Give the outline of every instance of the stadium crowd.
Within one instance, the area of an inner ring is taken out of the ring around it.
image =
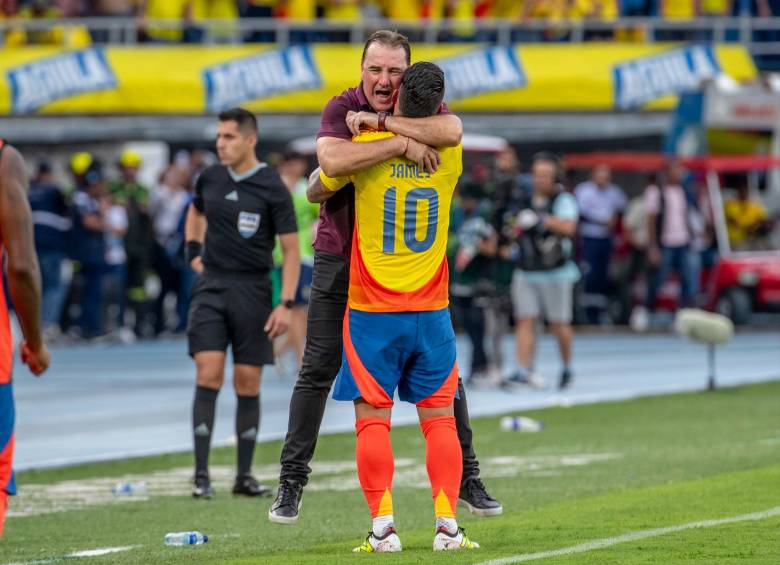
[[[319,22],[345,24],[385,18],[401,24],[435,23],[446,17],[453,22],[453,26],[440,32],[438,39],[444,41],[490,41],[496,39],[496,32],[480,29],[480,21],[499,19],[508,21],[519,26],[512,33],[512,41],[558,41],[567,39],[571,30],[563,21],[593,20],[609,22],[621,17],[649,16],[675,22],[684,22],[702,18],[737,16],[766,17],[780,16],[780,3],[774,0],[376,0],[1,0],[0,5],[0,24],[6,24],[2,43],[7,46],[31,44],[49,44],[75,46],[108,41],[111,35],[105,31],[70,25],[65,21],[69,18],[134,18],[137,35],[134,40],[162,43],[197,43],[205,40],[221,42],[273,42],[277,38],[272,28],[240,33],[236,24],[242,18],[272,19],[276,23],[287,21],[297,26],[290,34],[290,40],[296,42],[325,41],[350,41],[349,31],[323,31]],[[605,28],[587,32],[584,39],[645,40],[643,29]],[[707,40],[699,31],[684,28],[657,30],[655,40]],[[775,31],[755,31],[755,41],[777,40]],[[32,20],[56,24],[42,29],[13,25]],[[202,20],[222,20],[216,28],[204,29]],[[522,25],[542,20],[550,25],[526,27]]]
[[[571,261],[567,277],[574,287],[573,300],[562,320],[576,324],[605,325],[632,323],[641,327],[656,307],[672,311],[679,305],[701,304],[707,273],[717,254],[712,217],[703,179],[687,173],[675,162],[649,180],[623,189],[613,181],[610,167],[603,163],[588,171],[556,171],[555,192],[571,193],[577,232],[570,249],[561,249],[559,262],[549,265],[522,264],[524,236],[537,229],[524,215],[532,205],[535,181],[530,161],[524,168],[512,147],[493,155],[479,155],[466,165],[453,205],[448,250],[451,272],[451,304],[456,324],[467,334],[472,345],[471,366],[463,368],[473,383],[498,383],[501,369],[511,364],[504,359],[501,343],[523,312],[518,310],[518,292],[511,289],[518,270],[552,271]],[[38,252],[43,276],[43,322],[48,339],[109,339],[126,341],[184,332],[194,272],[183,261],[184,219],[197,174],[216,159],[209,151],[179,152],[168,166],[158,173],[155,186],[145,186],[136,179],[142,159],[132,151],[123,151],[114,163],[101,163],[88,153],[75,153],[69,162],[70,187],[56,183],[51,163],[39,162],[30,189]],[[748,189],[745,175],[726,176],[725,214],[732,247],[743,249],[765,245],[778,214],[777,203],[763,202]],[[268,154],[265,160],[277,167],[293,195],[300,231],[302,261],[307,271],[311,265],[311,243],[316,224],[316,211],[305,199],[305,175],[313,164],[298,154]],[[277,353],[292,349],[295,363],[301,363],[304,317],[296,324],[300,329],[278,346]],[[300,303],[307,297],[310,274],[300,288]],[[672,270],[681,285],[662,285]],[[547,314],[543,298],[540,305],[531,305],[531,312]],[[539,217],[557,214],[552,209],[538,213]]]

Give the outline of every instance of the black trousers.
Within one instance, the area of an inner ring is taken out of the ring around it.
[[[311,470],[309,464],[314,453],[328,395],[342,362],[342,331],[343,317],[346,309],[349,278],[349,267],[344,257],[332,254],[317,252],[314,258],[313,276],[309,306],[306,343],[301,370],[293,390],[290,406],[288,429],[280,460],[282,466],[280,480],[293,480],[305,485]],[[464,387],[459,378],[458,388],[460,398],[455,400],[454,407],[457,429],[463,455],[463,479],[478,476],[479,470],[472,443],[472,431],[470,427]]]

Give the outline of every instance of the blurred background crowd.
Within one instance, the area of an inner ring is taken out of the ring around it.
[[[440,41],[496,41],[499,35],[493,24],[497,22],[508,31],[506,38],[515,42],[564,41],[575,35],[584,40],[660,41],[713,40],[735,41],[742,38],[738,25],[718,30],[701,25],[702,19],[722,17],[780,17],[780,3],[776,0],[0,0],[0,13],[4,45],[51,44],[75,47],[122,38],[129,42],[189,43],[212,42],[274,42],[280,39],[280,30],[292,42],[346,41],[350,40],[350,25],[382,18],[392,20],[415,41],[425,37]],[[645,23],[636,22],[625,26],[595,26],[577,34],[577,22],[611,22],[624,18],[654,17],[674,25],[650,30]],[[92,22],[89,26],[70,20],[76,18],[123,18],[130,21],[114,34],[116,27]],[[759,29],[749,33],[753,41],[776,41],[779,30]],[[445,26],[428,34],[413,31],[425,25],[438,26],[444,20],[448,21]],[[249,29],[241,25],[242,20],[252,22]]]
[[[209,150],[176,151],[165,166],[152,172],[153,184],[139,181],[142,156],[128,148],[111,160],[102,161],[86,151],[73,154],[67,163],[37,162],[29,193],[43,278],[43,317],[49,339],[92,339],[128,342],[184,332],[193,273],[183,260],[183,224],[197,174],[217,159]],[[578,210],[576,235],[564,258],[575,264],[573,324],[605,327],[631,323],[635,329],[646,329],[656,315],[662,320],[680,306],[705,306],[707,286],[718,255],[713,212],[703,173],[686,170],[678,160],[670,160],[652,174],[614,173],[608,163],[596,163],[591,167],[567,167],[564,160],[554,178],[555,190],[573,195]],[[524,216],[546,180],[533,172],[533,156],[521,163],[513,146],[490,152],[468,152],[451,217],[449,244],[452,308],[456,324],[470,337],[473,359],[466,373],[479,381],[505,366],[502,342],[514,323],[512,281],[518,269],[531,268],[520,262]],[[754,251],[780,248],[780,195],[767,189],[766,179],[744,174],[722,175],[725,218],[731,249]],[[318,208],[305,201],[306,177],[316,164],[312,157],[288,151],[260,155],[277,169],[293,195],[300,229],[303,262],[310,267]],[[300,359],[305,335],[292,335],[280,349],[291,349],[295,359],[281,361],[291,366]],[[648,221],[657,222],[657,233],[649,234]]]

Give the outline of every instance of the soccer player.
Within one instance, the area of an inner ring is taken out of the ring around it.
[[[41,375],[49,366],[49,353],[43,341],[40,322],[41,278],[35,250],[32,219],[27,197],[27,180],[24,162],[19,152],[0,138],[0,255],[6,250],[8,284],[12,299],[24,336],[21,346],[21,358],[35,376]],[[15,495],[15,483],[12,468],[15,414],[11,380],[13,348],[8,311],[4,295],[0,290],[0,537],[2,537],[8,495]]]
[[[462,147],[458,146],[440,149],[441,163],[436,173],[428,173],[404,158],[393,158],[344,180],[320,175],[324,187],[335,191],[351,181],[355,187],[355,232],[352,243],[347,314],[344,318],[342,367],[335,382],[333,397],[338,400],[355,401],[358,476],[373,519],[372,530],[357,552],[400,552],[401,544],[394,527],[392,498],[393,456],[389,433],[393,394],[398,387],[400,399],[415,403],[426,443],[426,463],[433,494],[436,525],[433,550],[473,549],[480,546],[469,540],[455,519],[462,471],[462,453],[456,429],[453,405],[458,386],[455,337],[448,309],[448,265],[445,257],[451,199],[462,168]],[[395,114],[413,118],[435,115],[444,97],[444,73],[435,63],[419,62],[406,69],[399,91],[395,92]],[[370,132],[356,138],[359,142],[392,137],[391,133]]]
[[[257,483],[250,473],[260,418],[259,395],[262,365],[273,363],[272,339],[286,331],[289,326],[300,269],[299,243],[292,197],[276,172],[256,159],[257,123],[253,114],[240,107],[219,114],[216,148],[220,163],[204,170],[198,178],[185,225],[187,261],[199,275],[194,285],[188,324],[189,352],[196,362],[197,382],[192,418],[195,458],[194,498],[210,498],[213,494],[208,472],[208,460],[217,396],[223,383],[226,347],[231,344],[234,364],[233,383],[237,398],[236,424],[237,448],[237,474],[232,493],[249,496],[270,496],[271,489]],[[283,255],[281,303],[272,310],[270,272],[273,267],[272,250],[278,234]]]
[[[301,369],[292,394],[288,429],[281,455],[280,484],[276,499],[268,512],[269,521],[291,525],[297,522],[302,492],[311,470],[309,464],[314,452],[328,394],[341,364],[342,350],[342,322],[346,306],[349,281],[349,257],[354,220],[354,191],[351,185],[334,193],[320,186],[315,193],[308,192],[310,201],[322,202],[314,249],[314,261],[307,327],[307,337]],[[377,30],[365,43],[361,64],[361,84],[331,99],[323,111],[320,131],[317,136],[317,157],[324,172],[332,177],[349,175],[396,157],[404,156],[428,172],[435,172],[440,156],[433,147],[456,146],[462,135],[462,122],[443,106],[437,115],[414,119],[389,114],[393,109],[393,96],[410,61],[410,44],[403,35],[387,30]],[[455,403],[455,417],[463,455],[463,469],[459,500],[478,516],[490,516],[503,513],[501,503],[490,496],[479,476],[479,465],[474,451],[464,388],[459,380],[459,397]],[[396,136],[363,143],[352,142],[361,125],[392,131]]]

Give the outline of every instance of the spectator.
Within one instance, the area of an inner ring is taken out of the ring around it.
[[[697,274],[697,261],[691,250],[692,236],[689,220],[692,206],[682,185],[685,170],[678,161],[671,161],[666,168],[666,176],[662,187],[651,185],[645,190],[645,205],[648,239],[648,260],[651,267],[655,268],[655,273],[650,276],[645,302],[645,309],[639,311],[634,321],[638,330],[647,325],[646,313],[654,311],[658,290],[673,268],[681,280],[680,307],[693,306],[698,287]]]
[[[124,322],[124,316],[126,300],[126,273],[127,255],[125,249],[125,239],[128,229],[128,216],[126,208],[117,203],[110,194],[108,198],[110,203],[106,211],[105,218],[106,268],[104,279],[104,302],[105,312],[102,318],[107,322],[108,330],[116,329],[119,338],[124,341],[130,342],[134,341],[134,334],[129,330],[125,331]]]
[[[68,287],[64,274],[67,257],[66,253],[71,226],[68,205],[61,189],[55,184],[50,165],[43,161],[38,168],[38,172],[30,187],[29,197],[34,225],[35,244],[42,275],[42,310],[41,314],[44,334],[50,339],[58,336],[60,332],[59,321],[67,295]]]
[[[176,308],[177,320],[174,329],[175,333],[183,332],[186,328],[189,293],[190,286],[194,278],[190,269],[183,260],[183,218],[192,199],[186,188],[188,180],[187,171],[172,165],[162,174],[160,184],[152,194],[150,205],[150,213],[152,218],[154,235],[154,266],[160,281],[160,292],[155,302],[155,332],[160,334],[167,326],[164,307],[165,297],[172,292],[176,294]]]
[[[242,18],[262,19],[265,22],[271,23],[274,16],[274,10],[279,4],[281,0],[248,0],[242,3],[242,9],[240,14]],[[275,41],[275,35],[273,29],[253,31],[245,37],[245,42],[256,42],[269,43]]]
[[[628,204],[623,219],[623,225],[625,237],[628,244],[628,253],[620,267],[618,277],[618,290],[621,309],[618,319],[619,323],[629,323],[634,303],[633,287],[635,282],[646,275],[647,267],[647,225],[644,195],[633,198]]]
[[[284,372],[283,355],[289,350],[294,351],[296,372],[301,366],[306,336],[307,316],[307,307],[312,284],[314,252],[312,245],[316,225],[319,215],[319,205],[310,203],[305,195],[309,183],[305,177],[309,164],[303,155],[292,152],[285,155],[278,168],[281,179],[292,195],[298,229],[298,236],[300,248],[301,264],[300,276],[294,299],[290,326],[286,334],[280,338],[281,343],[275,346],[275,354],[278,370]],[[278,281],[278,287],[281,291],[282,251],[278,243],[274,250],[275,268],[275,277]]]
[[[142,335],[147,301],[145,287],[146,276],[151,264],[153,239],[151,220],[149,213],[149,189],[138,181],[137,177],[142,161],[140,155],[133,151],[127,150],[120,155],[118,162],[121,177],[110,185],[110,191],[115,202],[126,209],[127,219],[127,232],[125,237],[127,302],[134,314],[134,331],[137,337]]]
[[[323,17],[331,23],[337,23],[352,24],[361,20],[361,10],[360,8],[361,0],[322,0]],[[327,33],[330,41],[347,43],[350,39],[350,29],[345,29],[342,31],[335,31]]]
[[[768,212],[761,202],[751,197],[746,175],[734,175],[731,180],[737,191],[737,197],[727,199],[724,204],[724,211],[730,244],[736,250],[744,250],[755,249],[761,245],[760,240],[771,232]]]
[[[89,339],[97,337],[103,333],[102,313],[103,301],[103,278],[106,271],[106,244],[104,235],[106,228],[106,212],[108,208],[108,202],[105,183],[99,164],[93,162],[85,177],[86,187],[73,193],[73,247],[75,255],[80,264],[80,273],[82,278],[81,311],[79,322],[82,337]]]
[[[584,293],[582,298],[588,323],[595,324],[600,322],[601,315],[607,307],[607,298],[609,265],[617,223],[627,204],[625,195],[621,189],[611,182],[611,169],[606,165],[596,165],[591,174],[591,180],[579,184],[575,189],[575,195],[580,213],[579,232],[581,239],[581,258],[584,269]]]
[[[574,196],[562,190],[559,184],[561,176],[560,163],[555,155],[543,152],[534,156],[532,167],[533,191],[531,198],[522,203],[515,222],[517,242],[519,249],[519,263],[512,282],[512,298],[515,309],[518,370],[503,383],[509,389],[522,385],[543,386],[544,380],[533,372],[536,343],[535,332],[536,319],[541,315],[545,317],[558,342],[562,365],[558,387],[565,388],[571,384],[573,376],[571,367],[572,349],[572,293],[574,284],[579,278],[579,273],[572,259],[572,239],[576,233],[578,213]]]
[[[302,28],[299,27],[290,31],[290,41],[293,43],[304,43],[315,40],[316,34],[316,26],[317,8],[315,0],[280,0],[278,16],[291,20],[291,24],[295,26],[305,26]]]
[[[208,0],[208,1],[193,2],[193,19],[196,21],[201,19],[216,20],[221,20],[209,27],[207,37],[209,42],[215,42],[222,43],[235,42],[238,37],[238,22],[239,14],[237,0]],[[199,42],[201,38],[193,36],[191,42]]]
[[[137,8],[139,33],[143,40],[155,42],[174,43],[191,40],[194,17],[194,11],[193,0],[138,0]],[[168,20],[161,23],[155,20]]]

